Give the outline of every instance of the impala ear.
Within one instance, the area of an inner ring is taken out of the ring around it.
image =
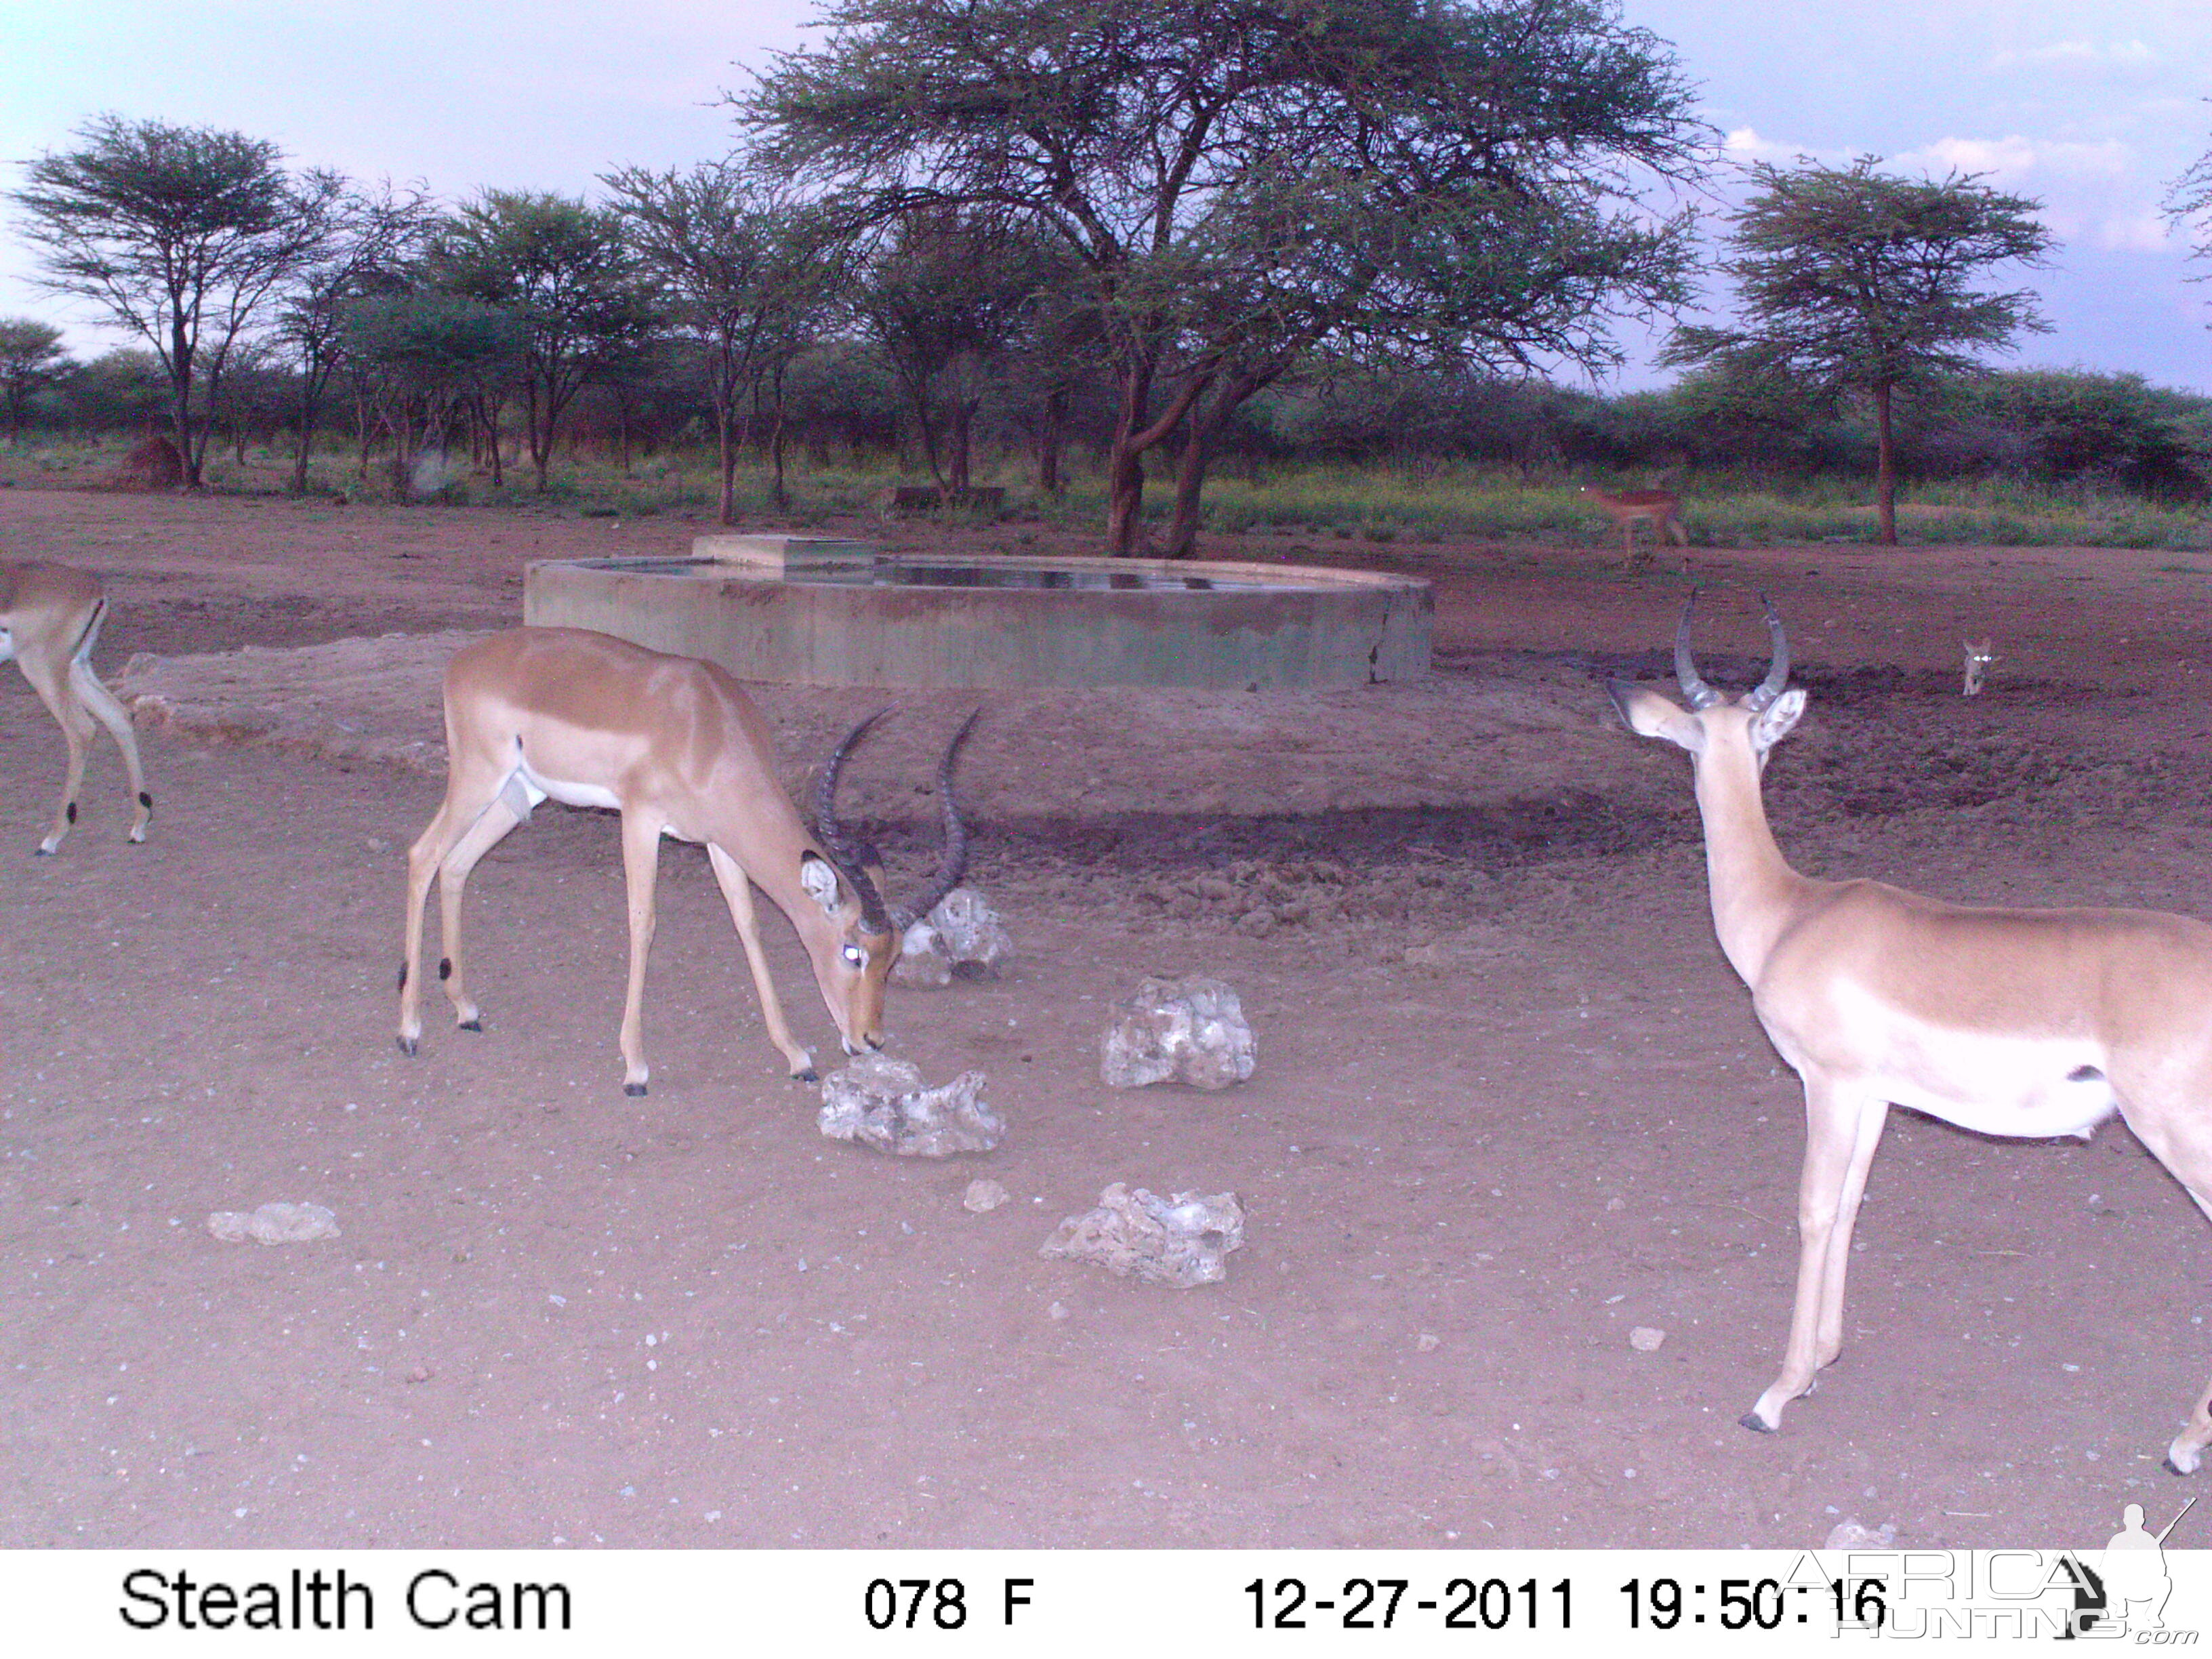
[[[1753,750],[1762,757],[1795,727],[1807,706],[1807,694],[1802,687],[1786,690],[1753,719],[1749,731]]]
[[[1633,732],[1644,737],[1664,738],[1694,754],[1703,749],[1705,731],[1700,722],[1665,696],[1649,688],[1613,679],[1607,682],[1608,693],[1621,717]]]
[[[825,915],[833,918],[838,915],[842,900],[842,886],[836,868],[825,859],[811,851],[801,854],[799,879],[802,890],[821,907]]]

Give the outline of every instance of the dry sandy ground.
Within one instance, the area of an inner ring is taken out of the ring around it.
[[[507,625],[530,556],[681,550],[691,526],[0,489],[0,555],[70,559],[112,579],[103,669],[167,702],[144,738],[158,807],[149,842],[126,848],[119,766],[97,750],[80,828],[58,858],[30,858],[62,768],[58,734],[15,677],[0,690],[0,1545],[1805,1546],[1848,1515],[1916,1545],[2099,1544],[2131,1499],[2162,1518],[2189,1489],[2154,1462],[2211,1369],[2203,1218],[2123,1127],[2086,1145],[1994,1141],[1896,1114],[1860,1227],[1844,1358],[1771,1437],[1735,1425],[1778,1363],[1792,1289],[1799,1103],[1711,939],[1686,766],[1611,721],[1601,674],[1660,672],[1684,584],[1566,550],[1399,545],[1374,558],[1439,582],[1439,678],[1332,697],[1141,694],[911,697],[856,763],[856,801],[903,869],[929,857],[924,763],[969,702],[987,707],[963,775],[981,830],[974,876],[1006,912],[1022,955],[1003,980],[894,994],[895,1044],[934,1080],[979,1066],[1012,1133],[991,1157],[926,1164],[822,1139],[812,1092],[783,1081],[702,855],[669,848],[647,1010],[653,1094],[625,1099],[615,1044],[624,951],[616,834],[605,814],[547,811],[486,860],[469,900],[482,1036],[437,1023],[413,1061],[391,1042],[404,849],[435,806],[434,642],[370,640]],[[1803,869],[1881,876],[1962,900],[2199,907],[2211,838],[2203,556],[2130,551],[1697,550],[1703,579],[1774,591],[1791,620],[1812,712],[1769,773],[1777,832]],[[1250,1241],[1220,1287],[1171,1292],[1036,1255],[1050,1229],[1112,1181],[1239,1194]],[[1261,1034],[1258,1075],[1225,1093],[1103,1089],[1095,1050],[1109,1006],[1146,973],[1207,970],[1237,986]],[[274,1249],[216,1242],[205,1217],[276,1199],[331,1206],[341,1237]],[[871,694],[765,690],[794,779]],[[1752,672],[1761,633],[1740,592],[1709,613],[1710,675]],[[777,972],[806,1042],[835,1041],[781,923]],[[2002,655],[1985,698],[1957,696],[1958,641],[1990,633]],[[1017,1201],[979,1217],[959,1199],[984,1174]],[[1279,539],[1221,552],[1334,557]]]

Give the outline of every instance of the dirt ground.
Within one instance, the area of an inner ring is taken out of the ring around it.
[[[96,750],[79,827],[57,858],[32,858],[62,772],[60,736],[16,676],[0,684],[0,1546],[1809,1546],[1848,1516],[1915,1546],[2097,1545],[2132,1500],[2161,1521],[2189,1489],[2155,1462],[2212,1367],[2203,1218],[2123,1127],[2080,1143],[1997,1142],[1896,1113],[1861,1221],[1844,1358],[1771,1437],[1735,1425],[1778,1366],[1793,1285],[1799,1103],[1711,939],[1687,766],[1612,718],[1601,677],[1662,674],[1684,578],[1622,575],[1589,550],[1222,540],[1214,552],[1387,565],[1438,584],[1437,678],[1344,695],[1004,694],[909,696],[854,763],[855,809],[909,873],[931,855],[927,762],[965,707],[985,706],[963,774],[978,835],[972,878],[1005,912],[1021,954],[1001,980],[893,994],[894,1046],[934,1081],[976,1066],[1012,1132],[987,1158],[896,1161],[817,1133],[815,1092],[783,1079],[702,854],[668,847],[647,1010],[652,1094],[625,1098],[616,1043],[624,954],[618,847],[607,814],[547,810],[487,859],[469,895],[481,1036],[454,1032],[434,995],[420,1059],[392,1044],[404,848],[437,804],[435,667],[455,635],[514,623],[528,558],[684,549],[692,525],[2,489],[0,556],[66,559],[111,579],[102,672],[139,696],[156,811],[149,842],[132,848],[113,749]],[[1801,869],[1875,875],[1958,900],[2200,908],[2212,842],[2205,556],[2131,550],[1695,550],[1711,678],[1755,673],[1765,646],[1748,590],[1768,588],[1788,616],[1811,711],[1768,773],[1777,834]],[[1249,1239],[1222,1286],[1174,1292],[1036,1254],[1053,1226],[1113,1182],[1238,1194]],[[1096,1051],[1111,1004],[1151,972],[1225,976],[1260,1033],[1257,1075],[1226,1092],[1105,1090]],[[763,689],[794,780],[878,693]],[[276,1199],[329,1205],[343,1236],[283,1248],[218,1243],[205,1218]],[[804,1042],[836,1041],[780,921],[776,971]],[[1960,641],[1991,635],[2001,656],[1984,697],[1959,696]],[[978,1216],[959,1200],[986,1174],[1015,1201]]]

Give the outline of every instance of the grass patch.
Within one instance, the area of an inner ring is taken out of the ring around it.
[[[1447,539],[1617,548],[1620,532],[1577,494],[1577,483],[1645,488],[1648,477],[1523,478],[1515,469],[1449,464],[1410,471],[1386,465],[1275,465],[1249,473],[1225,461],[1209,483],[1200,520],[1206,532],[1300,539],[1313,546],[1412,546]],[[1899,493],[1898,536],[1905,544],[2075,545],[2191,551],[2212,550],[2212,514],[2203,504],[2167,505],[2123,492],[1981,480],[1911,485]],[[712,450],[696,447],[637,457],[628,470],[589,456],[557,462],[541,491],[529,466],[509,467],[496,488],[484,472],[463,474],[418,504],[605,518],[658,517],[711,522],[719,487]],[[1872,544],[1877,531],[1870,479],[1825,476],[1785,480],[1717,471],[1675,483],[1692,543],[1716,546]],[[874,517],[882,489],[922,476],[888,463],[812,466],[796,456],[787,478],[790,501],[779,509],[763,467],[741,467],[735,496],[738,522],[814,528],[840,518]],[[1072,464],[1064,491],[1047,497],[1030,488],[1020,457],[979,471],[975,483],[1005,487],[1007,507],[1000,515],[956,508],[934,520],[977,532],[998,525],[1046,526],[1095,534],[1108,505],[1101,477]],[[116,438],[0,446],[0,479],[30,487],[88,484],[117,471],[131,444]],[[289,493],[294,462],[287,447],[249,447],[244,467],[227,448],[208,457],[208,486],[216,493],[274,496]],[[380,456],[362,477],[349,450],[319,450],[309,465],[310,495],[373,502],[398,500]],[[1172,503],[1169,486],[1157,478],[1147,489],[1146,520],[1158,532]]]

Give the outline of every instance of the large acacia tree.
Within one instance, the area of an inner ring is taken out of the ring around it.
[[[26,237],[41,250],[42,287],[90,301],[153,347],[170,380],[172,425],[188,487],[198,487],[222,374],[286,280],[322,247],[343,181],[327,170],[287,173],[278,146],[235,132],[104,114],[79,131],[80,149],[44,155],[27,165],[25,186],[13,193]]]
[[[764,163],[834,192],[865,222],[922,210],[978,210],[1028,222],[1073,259],[1099,316],[1119,399],[1109,456],[1109,547],[1126,554],[1139,545],[1146,453],[1181,436],[1183,476],[1168,551],[1189,552],[1209,446],[1243,401],[1319,352],[1601,364],[1614,359],[1607,317],[1675,304],[1683,294],[1683,221],[1642,211],[1640,186],[1695,170],[1709,137],[1669,47],[1601,0],[1096,0],[1073,9],[1018,0],[830,0],[823,47],[781,57],[751,89],[730,95]]]
[[[2033,217],[2041,204],[1984,186],[1974,175],[1911,179],[1877,173],[1878,158],[1863,155],[1841,169],[1803,161],[1793,170],[1759,162],[1750,171],[1758,192],[1731,216],[1733,256],[1720,266],[1738,283],[1747,325],[1739,329],[1686,326],[1671,337],[1661,360],[1678,365],[1713,364],[1748,384],[1779,376],[1816,395],[1865,397],[1876,414],[1879,533],[1883,544],[1895,545],[1893,392],[1983,369],[1982,352],[2007,347],[2020,331],[2048,331],[2030,290],[1990,292],[1979,286],[1991,265],[2042,263],[2055,238]]]

